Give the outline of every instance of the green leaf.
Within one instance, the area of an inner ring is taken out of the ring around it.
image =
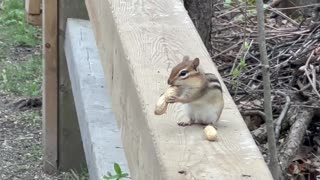
[[[247,66],[246,65],[245,59],[241,59],[239,65],[239,67],[243,68]]]
[[[225,8],[229,8],[231,4],[232,0],[225,0],[224,5]]]
[[[112,176],[113,175],[109,172],[107,172],[108,176]]]
[[[124,173],[120,176],[123,177],[128,177],[128,173]]]
[[[268,6],[268,4],[263,4],[263,8],[266,9]]]
[[[114,175],[109,177],[110,179],[114,179],[118,178],[118,175]]]
[[[119,164],[115,163],[114,164],[114,169],[117,174],[120,175],[122,174],[121,168],[120,168]]]
[[[249,43],[246,41],[245,41],[243,46],[244,50],[250,49],[249,48]]]
[[[238,77],[240,73],[238,69],[236,69],[238,68],[234,69],[233,73],[232,73],[234,78]]]

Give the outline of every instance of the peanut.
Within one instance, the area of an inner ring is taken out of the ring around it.
[[[161,115],[165,113],[167,109],[168,104],[166,100],[169,97],[177,94],[177,89],[178,91],[177,87],[171,86],[170,87],[166,89],[166,90],[159,98],[157,102],[156,107],[154,113],[157,115]]]
[[[213,126],[209,125],[205,127],[204,132],[206,136],[206,138],[210,141],[215,141],[217,138],[217,132],[215,128]]]

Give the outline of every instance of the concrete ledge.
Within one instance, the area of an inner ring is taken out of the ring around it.
[[[96,45],[94,36],[91,27],[90,22],[86,20],[74,19],[68,19],[67,23],[65,39],[65,51],[76,108],[78,118],[80,127],[81,135],[84,146],[85,154],[90,176],[90,179],[95,180],[102,179],[103,175],[107,175],[107,171],[113,172],[113,163],[117,162],[124,171],[128,172],[127,164],[123,150],[119,131],[111,107],[110,100],[107,94],[107,88],[105,85],[105,80]]]
[[[136,180],[178,180],[182,179],[213,180],[259,179],[268,180],[273,178],[263,158],[225,85],[223,86],[225,105],[218,128],[219,138],[218,142],[209,142],[203,136],[203,128],[198,126],[179,127],[176,122],[185,120],[186,116],[180,109],[182,104],[170,105],[167,113],[162,116],[154,116],[154,108],[159,96],[167,86],[166,82],[172,67],[182,60],[183,55],[188,55],[192,58],[200,57],[200,66],[207,72],[215,73],[222,83],[223,82],[187,12],[180,0],[150,0],[146,1],[126,0],[86,0],[86,4],[97,42],[99,52],[110,94],[112,98],[112,106],[121,129],[121,135],[132,178]]]

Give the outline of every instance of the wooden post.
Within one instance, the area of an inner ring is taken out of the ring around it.
[[[25,7],[26,13],[30,14],[37,15],[41,13],[40,6],[41,8],[40,4],[41,6],[41,0],[25,0]]]
[[[42,24],[42,20],[41,4],[41,0],[25,0],[25,4],[26,18],[27,22],[33,25],[40,26]],[[50,1],[49,3],[51,3]]]
[[[43,37],[43,44],[44,64],[43,75],[44,79],[43,84],[43,136],[44,158],[44,169],[46,173],[53,174],[57,169],[58,152],[57,154],[58,147],[57,143],[58,143],[58,102],[58,61],[57,43],[58,32],[57,5],[57,0],[52,0],[48,1],[44,0]]]
[[[59,150],[59,169],[63,171],[68,170],[71,168],[75,169],[79,169],[86,165],[85,160],[83,147],[75,106],[69,76],[65,55],[64,49],[65,35],[65,30],[66,26],[67,18],[75,18],[88,19],[88,16],[84,0],[59,0],[59,43],[59,132]]]
[[[43,105],[43,134],[44,156],[44,171],[50,174],[55,173],[58,169],[64,171],[71,169],[77,169],[77,170],[86,165],[79,127],[72,93],[64,51],[64,45],[65,27],[67,19],[71,17],[88,19],[86,8],[83,0],[70,0],[66,1],[62,0],[43,0],[43,40],[44,62]]]

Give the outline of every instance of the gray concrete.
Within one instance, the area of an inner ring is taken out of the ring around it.
[[[120,131],[117,126],[117,122],[111,109],[111,100],[108,96],[108,91],[105,82],[103,71],[99,57],[98,50],[96,46],[94,35],[92,31],[90,22],[86,20],[74,19],[68,19],[67,23],[65,43],[65,51],[70,77],[75,104],[80,127],[81,135],[84,147],[87,164],[89,171],[90,179],[95,180],[102,179],[103,175],[107,175],[107,171],[113,172],[113,163],[116,161],[125,172],[129,172],[125,155],[122,147]]]

